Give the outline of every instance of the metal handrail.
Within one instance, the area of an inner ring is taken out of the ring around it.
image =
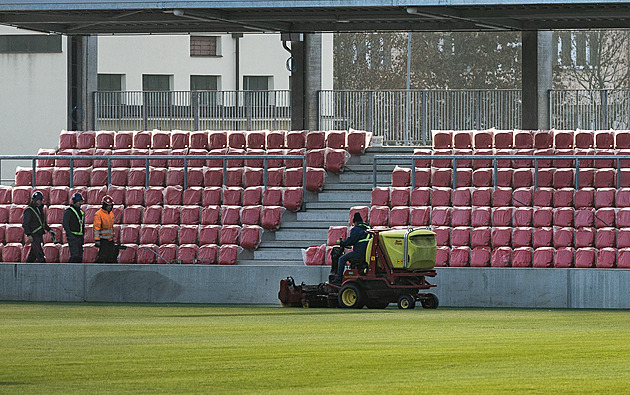
[[[70,183],[69,187],[73,188],[73,172],[75,167],[74,162],[77,160],[107,160],[108,177],[107,178],[107,186],[111,186],[111,178],[112,160],[145,160],[146,177],[145,180],[145,188],[149,188],[149,172],[151,160],[184,160],[184,183],[183,188],[187,190],[188,184],[188,162],[191,160],[222,160],[223,178],[223,182],[225,182],[227,169],[227,160],[246,160],[263,160],[263,185],[266,189],[268,178],[268,160],[280,159],[287,160],[300,160],[302,164],[302,190],[304,194],[306,186],[306,155],[0,155],[0,163],[4,160],[32,160],[32,185],[36,187],[36,173],[38,160],[69,160],[70,178]]]
[[[493,160],[493,180],[494,188],[497,187],[498,160],[532,160],[534,163],[534,189],[538,189],[538,160],[575,160],[575,181],[576,189],[579,185],[579,160],[616,160],[616,188],[619,189],[620,185],[621,160],[630,160],[630,155],[552,155],[446,155],[374,155],[372,174],[373,178],[373,188],[378,187],[377,179],[378,163],[387,160],[395,160],[399,163],[406,161],[411,164],[411,187],[415,189],[415,174],[416,170],[415,161],[424,159],[439,160],[451,160],[453,172],[452,188],[456,188],[457,184],[457,160]]]

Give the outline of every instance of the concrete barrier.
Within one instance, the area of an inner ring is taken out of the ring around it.
[[[316,284],[327,280],[329,267],[283,266],[148,265],[96,264],[22,264],[0,263],[0,300],[19,301],[186,303],[280,304],[277,298],[280,280],[290,275],[299,283]],[[619,269],[543,269],[513,268],[438,268],[438,276],[428,281],[439,285],[431,291],[439,297],[441,306],[464,307],[594,308],[630,308],[630,271]]]

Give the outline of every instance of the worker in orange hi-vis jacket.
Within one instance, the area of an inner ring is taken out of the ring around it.
[[[102,208],[95,213],[93,224],[93,229],[95,245],[99,248],[98,256],[96,262],[99,263],[117,263],[117,259],[118,251],[115,247],[114,238],[114,215],[112,211],[114,203],[113,197],[105,195],[102,200]]]

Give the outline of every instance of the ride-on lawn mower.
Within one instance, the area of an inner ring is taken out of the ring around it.
[[[366,262],[350,262],[350,268],[345,270],[341,286],[337,286],[328,282],[315,285],[296,285],[292,277],[281,280],[278,296],[283,306],[362,308],[364,306],[376,309],[386,308],[390,303],[396,303],[400,309],[413,309],[419,300],[423,308],[434,309],[438,307],[438,299],[436,294],[419,292],[436,286],[427,282],[425,277],[436,277],[435,265],[436,253],[435,233],[425,229],[413,229],[403,230],[393,229],[391,230],[367,230],[372,237],[366,249]],[[335,247],[332,252],[333,262],[331,273],[335,273],[337,260],[343,251],[343,247]]]

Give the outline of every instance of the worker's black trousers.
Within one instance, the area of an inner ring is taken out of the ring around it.
[[[115,243],[113,241],[105,240],[100,240],[100,246],[96,263],[117,263],[117,259],[118,251],[115,247]]]
[[[72,235],[68,235],[68,242],[70,253],[70,257],[67,263],[83,263],[83,247],[84,241],[83,237],[80,237]]]
[[[32,234],[33,242],[32,240],[30,251],[25,262],[30,263],[37,262],[42,263],[46,263],[46,259],[43,252],[43,234],[35,235],[37,234]]]

